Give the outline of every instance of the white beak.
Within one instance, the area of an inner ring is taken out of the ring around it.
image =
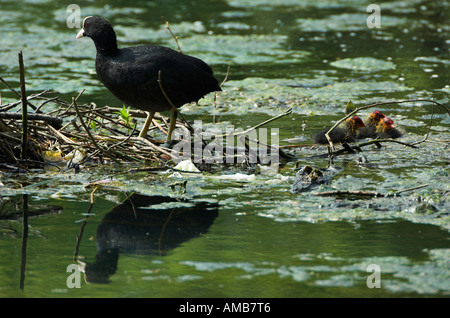
[[[78,33],[76,37],[76,39],[78,39],[84,36],[84,29],[81,29]]]

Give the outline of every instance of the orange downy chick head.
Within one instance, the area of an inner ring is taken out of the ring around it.
[[[346,125],[345,125],[348,130],[349,131],[353,133],[357,131],[360,128],[365,127],[365,125],[363,121],[357,116],[353,116],[353,117],[347,119],[346,121]]]
[[[377,110],[375,111],[374,112],[370,114],[370,117],[378,121],[378,120],[382,119],[386,117],[383,113]]]
[[[369,125],[373,125],[374,126],[380,123],[386,116],[381,112],[377,110],[370,114],[368,119]]]
[[[382,122],[378,128],[378,130],[384,131],[388,131],[393,129],[395,127],[392,119],[388,117],[384,117]]]
[[[357,116],[355,116],[350,119],[351,120],[355,123],[353,124],[358,128],[359,128],[365,127],[365,125],[363,121]]]

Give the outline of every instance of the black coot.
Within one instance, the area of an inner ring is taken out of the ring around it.
[[[171,123],[167,139],[170,142],[176,118],[177,110],[172,107],[163,93],[158,82],[158,73],[160,72],[161,83],[164,90],[173,105],[177,108],[189,102],[196,102],[208,93],[221,90],[217,80],[213,75],[213,71],[206,63],[199,59],[176,51],[166,47],[151,45],[130,47],[118,49],[115,32],[109,22],[100,17],[86,17],[83,22],[83,27],[76,36],[77,39],[84,36],[90,37],[94,42],[97,51],[96,60],[96,72],[101,82],[118,98],[127,105],[150,113],[140,134],[141,138],[145,136],[153,118],[155,112],[171,110]]]

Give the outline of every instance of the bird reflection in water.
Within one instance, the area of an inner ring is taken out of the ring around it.
[[[147,196],[134,194],[121,204],[112,209],[103,219],[97,230],[97,253],[94,263],[82,263],[82,270],[85,274],[86,282],[104,284],[109,282],[109,277],[116,272],[120,253],[160,256],[175,248],[181,244],[206,232],[213,223],[218,214],[218,207],[217,203],[190,201],[162,196]]]

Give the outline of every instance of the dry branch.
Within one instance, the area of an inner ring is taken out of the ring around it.
[[[402,193],[415,190],[429,186],[427,185],[429,184],[426,184],[422,185],[406,189],[393,192],[394,193],[382,193],[370,191],[360,191],[342,190],[330,191],[313,193],[314,195],[319,196],[351,196],[374,197],[393,197],[397,196]]]
[[[36,114],[30,113],[26,115],[29,120],[34,120],[43,121],[53,125],[61,127],[63,121],[62,118],[60,118],[43,114]],[[16,113],[0,112],[0,119],[12,119],[21,120],[23,116],[23,114]]]
[[[18,56],[19,60],[20,85],[21,93],[20,97],[22,104],[22,128],[21,151],[21,159],[25,159],[27,157],[28,137],[28,123],[27,100],[24,70],[23,57],[22,52],[19,52]]]

